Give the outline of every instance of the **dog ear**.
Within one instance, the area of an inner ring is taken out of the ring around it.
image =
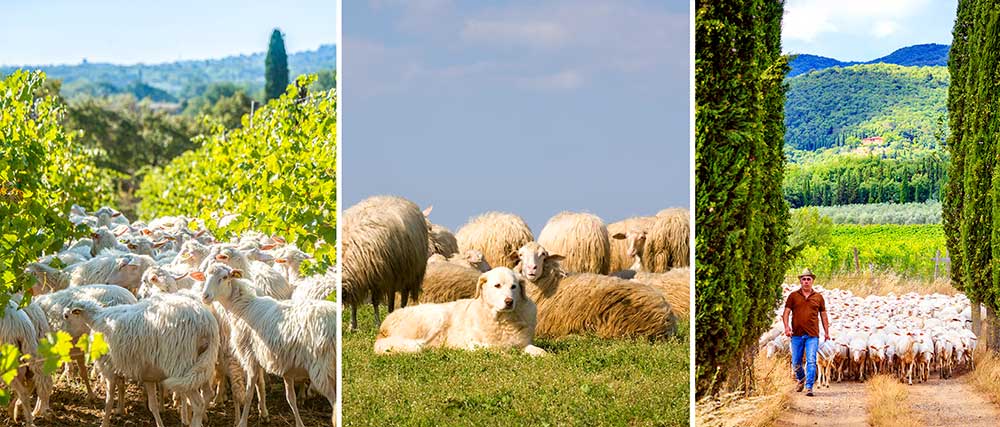
[[[479,278],[477,282],[475,294],[474,298],[477,299],[482,295],[482,289],[484,285],[488,280],[485,273],[484,273],[479,276]]]

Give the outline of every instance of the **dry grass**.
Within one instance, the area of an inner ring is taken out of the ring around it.
[[[764,354],[758,354],[754,364],[754,372],[757,389],[749,395],[738,393],[721,394],[713,398],[702,400],[696,404],[695,425],[706,427],[730,427],[737,426],[760,427],[773,425],[780,415],[788,408],[795,385],[790,368],[789,358],[780,358],[768,359]]]
[[[929,294],[938,293],[946,295],[956,295],[959,291],[951,286],[949,279],[941,278],[933,281],[905,276],[889,271],[863,272],[838,274],[828,278],[818,277],[817,284],[825,288],[833,288],[852,291],[857,296],[896,294],[900,295],[911,292],[922,294]],[[797,283],[797,277],[791,276],[786,277],[786,283]]]
[[[970,372],[967,376],[970,383],[979,391],[987,396],[993,403],[1000,404],[1000,357],[985,349],[985,345],[977,348],[975,356],[975,369]]]
[[[866,385],[867,393],[867,407],[869,414],[868,421],[871,426],[904,426],[921,425],[920,421],[914,414],[913,410],[908,403],[908,391],[907,386],[902,384],[890,375],[880,374],[867,381]]]

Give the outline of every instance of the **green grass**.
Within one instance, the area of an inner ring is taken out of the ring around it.
[[[678,324],[678,337],[664,342],[621,340],[604,340],[593,337],[572,337],[555,340],[536,340],[535,344],[550,352],[545,357],[533,358],[516,351],[468,351],[436,349],[417,354],[377,356],[372,353],[375,331],[371,307],[359,311],[359,330],[349,332],[349,308],[345,307],[343,345],[343,419],[346,426],[378,426],[399,425],[436,426],[440,425],[553,426],[577,425],[598,426],[687,426],[689,417],[689,367],[688,325],[686,321]]]

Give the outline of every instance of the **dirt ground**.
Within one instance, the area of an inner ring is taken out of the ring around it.
[[[927,383],[915,384],[909,388],[911,406],[919,416],[926,426],[961,426],[966,427],[995,426],[1000,418],[1000,411],[996,406],[986,399],[962,378],[957,378],[942,380],[931,377]]]
[[[788,410],[779,417],[776,426],[789,427],[812,426],[818,425],[829,426],[867,426],[866,395],[865,384],[858,382],[845,382],[839,383],[831,382],[831,388],[818,388],[814,390],[815,397],[806,397],[805,392],[793,393]]]
[[[43,418],[35,420],[38,427],[94,427],[100,425],[104,406],[103,391],[97,392],[101,402],[87,402],[86,391],[82,383],[77,378],[72,381],[57,382],[50,400],[51,411]],[[283,383],[279,377],[269,377],[268,383],[267,404],[270,418],[267,422],[260,419],[256,402],[250,411],[249,426],[295,426],[294,418],[285,397]],[[112,415],[111,425],[117,427],[154,426],[154,421],[146,403],[146,395],[142,388],[133,384],[128,387],[125,416]],[[305,426],[329,426],[332,409],[325,397],[315,394],[307,400],[299,393],[297,398],[300,415]],[[209,427],[227,427],[235,425],[232,402],[228,400],[223,404],[210,407],[206,415],[204,426]],[[161,417],[166,426],[182,426],[177,409],[161,398]],[[23,417],[16,425],[10,419],[6,410],[0,412],[0,425],[5,426],[23,425]]]

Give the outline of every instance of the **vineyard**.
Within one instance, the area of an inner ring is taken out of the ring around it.
[[[945,241],[943,228],[938,224],[914,225],[896,225],[892,224],[870,225],[838,225],[833,226],[828,242],[819,246],[810,246],[803,249],[800,257],[793,262],[788,273],[796,272],[807,266],[823,278],[834,274],[854,272],[859,269],[865,271],[892,271],[898,274],[915,278],[930,279],[934,278],[934,258],[938,250],[943,258],[945,251]],[[858,265],[855,265],[854,248],[858,249]],[[943,262],[938,276],[946,276]]]
[[[833,224],[940,224],[942,217],[942,204],[938,201],[900,203],[892,203],[857,204],[829,206],[816,206],[811,208],[817,210],[820,215],[830,218]],[[792,215],[795,215],[799,209],[792,209]]]

